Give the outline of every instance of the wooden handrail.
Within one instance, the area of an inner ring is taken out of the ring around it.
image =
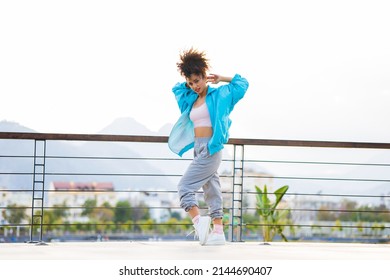
[[[158,136],[136,135],[123,135],[101,134],[75,134],[53,133],[37,133],[15,132],[0,132],[0,139],[49,140],[85,141],[102,141],[125,142],[141,142],[164,143],[168,143],[168,136]],[[299,147],[312,147],[335,148],[354,148],[377,149],[390,149],[390,143],[358,142],[328,141],[296,140],[260,139],[236,138],[230,138],[228,144],[243,145],[274,146]]]

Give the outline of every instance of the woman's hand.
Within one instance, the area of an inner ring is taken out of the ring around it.
[[[216,84],[220,82],[220,76],[216,74],[209,74],[207,77],[207,82],[212,82],[210,83]]]
[[[226,77],[216,74],[209,74],[207,77],[207,82],[210,82],[214,84],[218,84],[220,82],[229,82],[233,79],[230,77]]]

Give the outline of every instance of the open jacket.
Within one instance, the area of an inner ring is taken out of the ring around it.
[[[223,149],[223,145],[228,142],[229,136],[229,130],[231,123],[229,116],[235,105],[245,94],[249,85],[248,81],[236,73],[229,83],[216,87],[208,86],[208,89],[205,102],[206,102],[209,112],[213,130],[213,134],[208,143],[208,148],[211,155]],[[187,151],[194,147],[194,127],[192,122],[189,117],[190,112],[194,103],[199,95],[191,89],[187,87],[185,82],[175,84],[172,90],[176,98],[179,107],[181,111],[181,115],[170,133],[168,144],[170,149],[181,157]]]

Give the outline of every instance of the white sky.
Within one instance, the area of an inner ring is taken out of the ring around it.
[[[390,142],[390,1],[285,1],[223,0],[173,1],[167,0],[111,1],[0,1],[0,120],[14,121],[40,132],[96,133],[118,117],[132,117],[156,132],[163,124],[175,122],[180,114],[170,88],[181,79],[176,69],[179,52],[184,48],[194,46],[207,52],[215,73],[226,75],[242,74],[249,80],[250,86],[246,96],[236,107],[231,117],[233,121],[231,136],[241,138],[301,139]]]

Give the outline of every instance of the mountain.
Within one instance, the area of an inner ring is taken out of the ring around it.
[[[1,122],[0,120],[0,131],[3,132],[37,132],[35,131],[19,124],[19,123],[11,121],[2,120]]]
[[[13,175],[11,174],[17,172],[26,173],[33,173],[33,167],[31,163],[31,158],[33,156],[33,143],[32,141],[0,139],[0,188],[5,187],[9,187],[22,188],[22,186],[31,185],[32,179],[29,175]],[[14,122],[4,121],[0,121],[0,131],[7,132],[37,132]],[[21,158],[21,156],[28,156],[29,158]]]
[[[135,119],[128,117],[123,117],[125,118],[120,118],[116,119],[110,124],[97,133],[100,134],[104,134],[125,135],[144,135],[153,136],[158,134],[154,132],[153,132],[140,123],[135,120]]]
[[[60,141],[47,141],[46,152],[47,157],[46,164],[46,182],[59,181],[109,181],[114,183],[115,188],[120,190],[131,189],[172,189],[174,183],[165,175],[166,171],[160,169],[163,165],[151,160],[134,160],[145,156],[138,143],[86,142]],[[32,183],[34,142],[30,140],[12,140],[0,139],[0,187],[5,187],[13,189],[31,189]],[[149,130],[131,118],[115,120],[110,126],[103,129],[100,133],[115,134],[148,135],[152,134]],[[0,131],[17,132],[36,132],[13,122],[0,121]],[[165,150],[160,146],[167,146],[161,143],[159,148],[152,149],[160,152]],[[90,157],[101,157],[94,160]],[[89,157],[89,159],[83,159],[79,157]],[[167,156],[167,150],[163,154]],[[111,177],[110,174],[118,174]]]
[[[173,126],[173,124],[166,124],[160,128],[157,133],[157,135],[164,136],[169,136],[170,133]]]

